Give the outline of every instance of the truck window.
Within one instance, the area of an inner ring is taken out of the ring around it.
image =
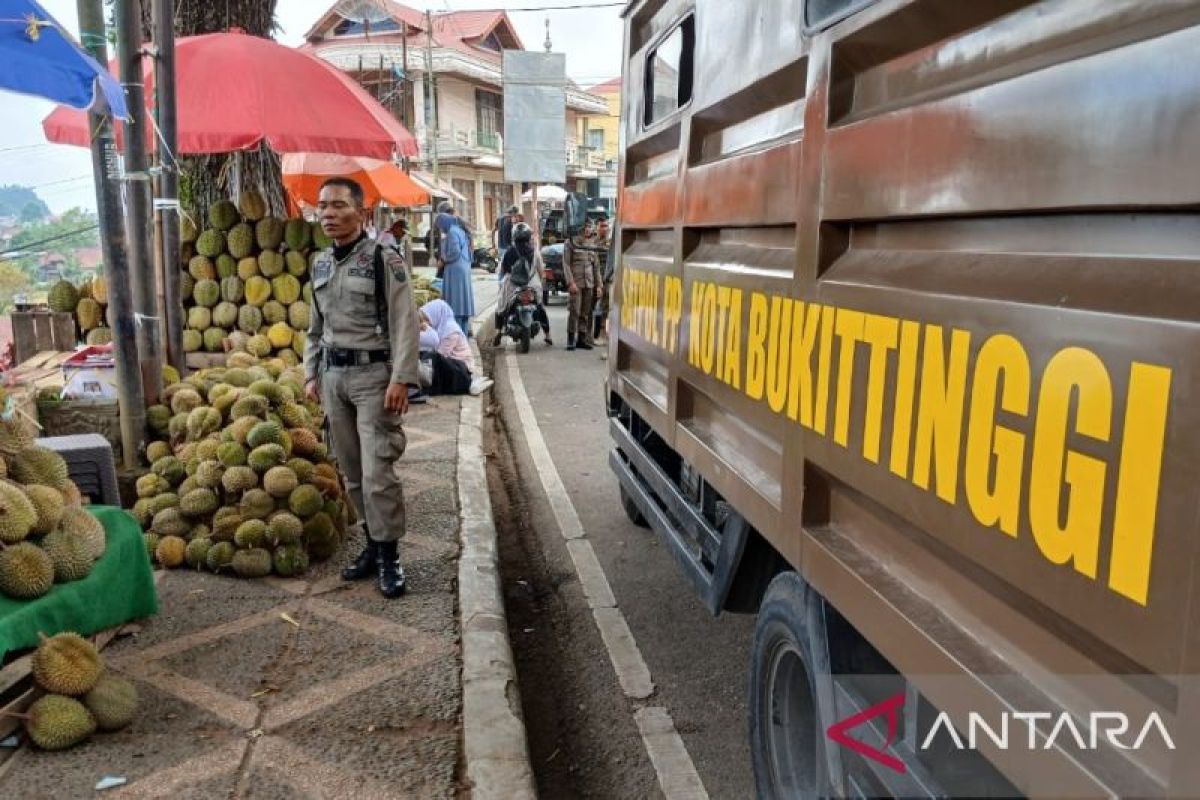
[[[805,4],[805,23],[808,28],[824,28],[848,16],[852,13],[870,4],[874,0],[807,0]]]
[[[644,125],[649,126],[672,114],[691,100],[694,40],[694,17],[688,16],[648,55],[646,74]]]

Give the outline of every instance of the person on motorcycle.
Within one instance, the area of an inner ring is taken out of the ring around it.
[[[543,284],[543,265],[540,253],[533,242],[532,229],[522,221],[513,226],[512,245],[506,252],[499,268],[501,284],[496,316],[497,331],[494,344],[498,346],[503,334],[504,318],[514,296],[519,288],[530,287],[540,298]],[[534,317],[541,325],[546,346],[553,346],[548,316],[543,306],[539,303]]]

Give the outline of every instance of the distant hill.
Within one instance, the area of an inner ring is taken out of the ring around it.
[[[50,216],[50,210],[33,189],[18,185],[5,185],[0,187],[0,217],[13,217],[26,222],[41,221]]]

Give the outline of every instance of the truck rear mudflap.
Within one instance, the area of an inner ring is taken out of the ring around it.
[[[610,452],[609,463],[627,496],[637,507],[646,521],[666,545],[711,613],[717,615],[722,609],[731,587],[748,538],[749,526],[741,516],[730,510],[720,528],[711,523],[698,507],[686,499],[674,482],[616,418],[610,418],[610,434],[616,445]]]

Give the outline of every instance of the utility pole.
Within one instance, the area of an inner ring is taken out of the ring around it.
[[[408,112],[409,93],[408,88],[409,76],[408,63],[408,49],[407,45],[409,30],[407,23],[402,23],[404,26],[404,34],[402,38],[402,58],[401,87],[401,121],[407,130],[411,130]],[[405,157],[406,172],[408,172],[407,165],[407,157]]]
[[[141,28],[141,0],[116,0],[116,15],[120,80],[126,87],[130,118],[125,125],[126,175],[129,200],[127,218],[131,282],[133,289],[139,363],[145,398],[151,404],[156,403],[161,393],[163,354],[152,261],[151,196],[145,138],[147,125],[143,82]]]
[[[433,45],[432,22],[432,13],[426,9],[426,73],[428,77],[429,89],[430,127],[430,149],[432,164],[432,173],[436,184],[439,178],[438,140],[439,136],[437,90],[436,79],[433,69],[433,58],[432,51]]]
[[[164,288],[164,312],[166,324],[166,347],[170,364],[176,368],[182,377],[186,372],[186,358],[183,347],[184,314],[181,293],[181,276],[178,263],[180,248],[180,216],[182,209],[178,207],[177,114],[175,65],[174,4],[171,0],[154,0],[155,37],[157,50],[156,71],[156,109],[159,127],[163,141],[159,149],[161,168],[161,198],[168,203],[175,203],[175,208],[167,207],[158,211],[162,228],[162,277]]]
[[[130,469],[137,467],[145,436],[145,401],[139,368],[127,247],[119,181],[120,166],[111,117],[93,110],[89,115],[89,127],[93,134],[91,149],[98,216],[101,227],[101,243],[109,294],[108,318],[114,333],[113,339],[120,419],[123,467]],[[102,0],[76,0],[82,44],[100,64],[107,64],[105,26]]]

